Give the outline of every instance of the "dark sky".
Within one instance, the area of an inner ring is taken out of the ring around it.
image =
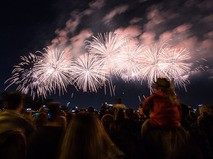
[[[3,84],[10,76],[14,66],[20,62],[20,56],[25,56],[36,51],[41,50],[47,46],[64,44],[68,47],[72,46],[74,56],[81,54],[82,46],[78,46],[89,36],[104,32],[115,31],[131,36],[144,43],[148,43],[163,40],[172,39],[173,44],[177,46],[182,46],[190,50],[192,57],[191,61],[193,64],[189,78],[190,83],[187,87],[187,92],[181,88],[176,90],[181,101],[186,104],[195,106],[202,103],[213,104],[213,56],[212,52],[213,48],[213,4],[212,0],[187,0],[171,1],[167,0],[163,1],[159,0],[137,0],[133,1],[127,0],[98,0],[94,1],[84,0],[33,0],[29,1],[23,0],[18,1],[10,0],[1,5],[0,13],[1,17],[0,60],[1,65],[0,70],[1,74],[0,79],[0,91],[3,92],[7,84]],[[136,108],[139,102],[139,96],[142,98],[149,95],[149,90],[145,81],[141,86],[140,82],[132,82],[126,83],[120,80],[115,80],[116,90],[115,96],[110,96],[109,93],[105,94],[103,88],[96,93],[85,93],[70,86],[67,93],[59,97],[54,94],[54,99],[66,102],[71,101],[71,104],[81,106],[93,105],[97,107],[105,101],[110,103],[114,102],[116,97],[122,97],[125,104],[131,107]],[[17,86],[14,85],[7,90],[14,90]]]

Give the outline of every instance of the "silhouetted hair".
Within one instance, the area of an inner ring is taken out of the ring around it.
[[[0,133],[0,158],[3,159],[25,159],[26,157],[27,148],[26,139],[25,135],[21,131],[17,130],[9,130],[2,133]]]
[[[107,134],[99,118],[95,115],[91,113],[85,112],[80,112],[74,116],[66,132],[62,145],[60,159],[102,159],[113,158],[116,156],[123,155],[123,154],[113,143]]]
[[[90,106],[89,106],[87,110],[89,111],[87,112],[93,113],[94,111],[94,107]]]
[[[158,78],[156,82],[153,83],[152,88],[161,90],[164,96],[164,97],[168,97],[168,98],[172,104],[178,105],[180,104],[179,99],[178,99],[174,89],[171,84],[171,81],[167,80],[169,79],[163,78]]]
[[[165,89],[169,89],[171,86],[171,85],[168,79],[164,78],[157,78],[156,83],[155,81],[153,87]]]

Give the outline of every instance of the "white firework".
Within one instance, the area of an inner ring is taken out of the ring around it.
[[[41,96],[45,97],[47,94],[45,93],[49,90],[48,89],[43,82],[39,81],[37,74],[36,70],[35,72],[35,67],[36,63],[40,61],[42,57],[35,54],[31,53],[27,56],[22,56],[20,57],[21,61],[19,64],[15,65],[13,70],[12,72],[12,76],[4,82],[6,83],[9,82],[10,84],[4,89],[8,89],[11,85],[18,85],[16,89],[17,90],[25,94],[29,94],[34,98],[37,96]]]
[[[94,54],[98,56],[102,59],[105,64],[106,69],[111,73],[113,73],[114,70],[116,55],[117,57],[120,52],[121,48],[125,46],[127,43],[127,38],[120,35],[116,34],[112,32],[108,32],[110,33],[100,34],[99,33],[97,37],[93,36],[91,41],[87,41],[87,45],[86,47],[88,50],[90,54]]]
[[[142,57],[145,48],[143,45],[137,44],[139,45],[127,45],[121,49],[120,53],[118,55],[115,59],[115,70],[116,74],[120,75],[123,80],[128,81],[132,80],[136,80],[140,79],[141,63],[143,56]]]
[[[143,52],[141,64],[141,78],[142,80],[146,80],[148,81],[148,85],[151,86],[154,81],[156,81],[157,78],[161,77],[165,77],[166,75],[163,69],[167,66],[164,66],[161,62],[161,56],[162,52],[164,52],[166,45],[167,44],[162,45],[158,43],[155,44],[150,46],[146,48],[144,52]]]
[[[97,56],[86,53],[86,54],[79,56],[77,60],[72,63],[72,75],[74,83],[77,87],[77,88],[82,90],[85,92],[89,91],[92,92],[97,92],[98,88],[99,88],[105,84],[108,75],[104,67],[102,60],[100,60]]]
[[[189,62],[191,58],[190,53],[189,51],[184,48],[179,49],[173,48],[168,48],[162,53],[161,58],[162,56],[161,62],[167,67],[164,67],[164,71],[169,79],[173,79],[175,85],[180,86],[185,88],[186,84],[190,83],[189,82],[188,78],[187,78],[190,73],[192,64]]]
[[[42,60],[38,62],[35,66],[35,69],[37,73],[39,80],[45,83],[48,87],[50,91],[50,93],[54,92],[55,93],[57,89],[59,92],[59,94],[63,93],[67,91],[66,88],[72,82],[72,78],[70,73],[71,71],[71,59],[70,54],[61,49],[55,48],[47,48],[42,54]]]
[[[160,77],[164,77],[174,81],[175,84],[182,87],[182,85],[185,89],[186,84],[190,82],[187,78],[188,73],[189,75],[191,63],[188,62],[189,58],[190,60],[190,55],[188,51],[185,50],[187,49],[179,49],[179,50],[172,48],[166,43],[156,43],[155,45],[151,46],[147,49],[146,48],[143,54],[143,58],[141,72],[142,76],[141,76],[144,81],[145,78],[148,82],[149,87],[151,87],[152,83],[158,78]]]

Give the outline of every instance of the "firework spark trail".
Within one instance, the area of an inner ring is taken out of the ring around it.
[[[35,69],[37,73],[39,80],[43,82],[47,85],[49,89],[48,91],[51,93],[54,92],[55,94],[57,89],[58,90],[60,95],[67,91],[66,88],[68,85],[72,83],[71,72],[71,59],[70,55],[61,49],[55,48],[47,48],[42,54],[42,60],[41,60],[35,65]]]
[[[75,85],[76,83],[77,87],[85,92],[89,91],[92,92],[97,92],[98,88],[104,85],[107,80],[108,76],[108,74],[105,69],[102,61],[97,56],[86,53],[86,54],[79,56],[77,60],[72,63],[72,75],[74,83]]]
[[[46,97],[47,94],[45,93],[47,88],[37,77],[37,73],[35,70],[35,64],[39,61],[41,60],[41,56],[36,55],[36,54],[31,53],[27,56],[22,56],[20,57],[21,61],[19,64],[15,65],[13,70],[12,72],[12,76],[4,82],[7,83],[7,82],[11,83],[5,88],[5,90],[9,88],[10,86],[14,84],[18,85],[16,89],[17,90],[25,94],[32,94],[30,95],[34,98],[37,96],[42,96]]]
[[[114,69],[115,63],[114,59],[116,59],[116,56],[120,53],[120,49],[126,45],[128,40],[127,39],[127,38],[120,35],[116,34],[112,32],[108,32],[110,33],[100,34],[99,33],[97,37],[93,36],[93,39],[90,41],[86,41],[87,45],[86,47],[88,50],[90,54],[94,54],[98,56],[102,59],[105,64],[106,69],[111,73],[113,73]]]
[[[108,84],[110,93],[111,96],[115,96],[115,93],[116,85],[113,85],[112,80],[108,80]]]

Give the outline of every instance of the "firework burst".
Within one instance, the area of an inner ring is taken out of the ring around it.
[[[35,69],[37,73],[39,80],[45,83],[48,87],[50,92],[55,92],[57,89],[59,92],[59,94],[63,93],[67,91],[66,88],[70,83],[71,85],[72,78],[70,74],[71,70],[71,58],[69,54],[61,49],[53,48],[47,48],[42,54],[42,60],[41,60],[35,65]]]
[[[175,84],[182,87],[182,85],[185,89],[186,84],[190,82],[187,79],[187,74],[189,74],[191,64],[186,62],[186,61],[190,59],[190,57],[189,52],[184,49],[179,49],[179,50],[172,48],[166,43],[157,43],[153,46],[150,46],[143,54],[142,66],[141,70],[142,80],[146,79],[148,82],[149,87],[151,87],[152,83],[158,78],[160,77],[164,77],[174,81]]]
[[[103,63],[104,62],[97,57],[97,56],[86,53],[86,54],[80,56],[77,60],[72,63],[72,75],[74,83],[77,87],[85,92],[89,91],[92,92],[97,92],[97,89],[102,86],[103,86],[105,82],[107,79],[107,73],[105,70]]]
[[[46,93],[43,93],[48,89],[43,82],[39,81],[37,74],[36,70],[35,72],[35,67],[36,63],[40,61],[42,57],[35,54],[31,53],[27,56],[22,56],[20,57],[21,61],[19,64],[15,65],[13,70],[12,72],[12,76],[4,82],[7,83],[7,82],[11,83],[5,88],[5,90],[9,88],[12,84],[18,85],[16,89],[17,90],[25,94],[32,94],[30,95],[34,98],[37,96],[46,96]]]
[[[156,44],[153,46],[151,46],[147,47],[143,53],[142,57],[141,66],[141,76],[142,82],[144,79],[148,81],[148,85],[151,86],[154,81],[159,77],[164,77],[165,75],[164,71],[163,73],[163,68],[166,67],[162,65],[161,60],[161,55],[162,53],[165,49],[166,45]]]
[[[115,68],[114,68],[117,75],[121,76],[121,78],[125,81],[136,80],[140,79],[140,74],[142,57],[144,50],[145,49],[143,45],[139,45],[139,44],[137,45],[127,45],[121,49],[120,53],[118,55],[114,61],[115,61]]]
[[[88,50],[90,54],[94,54],[100,57],[100,59],[102,59],[105,64],[106,69],[109,70],[110,73],[113,73],[115,64],[115,60],[118,55],[120,52],[121,48],[127,44],[127,38],[120,35],[116,34],[112,32],[108,32],[110,33],[100,34],[99,33],[97,37],[93,36],[93,39],[90,41],[85,41],[87,42],[87,46],[86,47]]]
[[[173,81],[175,85],[183,87],[186,89],[186,84],[189,84],[188,76],[190,72],[191,63],[187,62],[190,58],[189,52],[185,49],[175,49],[168,45],[168,43],[155,43],[154,45],[146,46],[140,44],[136,45],[129,45],[129,38],[121,36],[112,32],[97,35],[97,37],[93,36],[91,41],[87,41],[86,49],[89,51],[75,59],[71,59],[71,53],[58,48],[49,48],[44,49],[44,52],[39,52],[39,56],[31,53],[27,56],[21,56],[21,62],[17,65],[14,66],[14,70],[12,72],[12,77],[7,80],[9,84],[6,89],[14,84],[18,85],[17,89],[23,93],[28,94],[30,93],[33,97],[38,96],[45,97],[49,94],[54,93],[58,90],[60,94],[66,92],[67,85],[74,85],[77,90],[81,90],[84,92],[97,92],[98,89],[103,86],[106,92],[106,84],[108,83],[111,95],[115,93],[115,87],[112,82],[113,76],[120,77],[125,81],[133,81],[137,80],[142,83],[145,79],[147,81],[151,91],[152,90],[151,85],[158,77],[164,77]]]
[[[188,62],[191,58],[189,51],[188,51],[185,49],[180,49],[170,48],[166,48],[162,54],[161,64],[162,63],[165,65],[164,70],[167,76],[170,80],[173,79],[175,85],[180,86],[185,88],[186,84],[189,83],[189,80],[187,80],[188,75],[190,74],[191,66],[192,64]]]

